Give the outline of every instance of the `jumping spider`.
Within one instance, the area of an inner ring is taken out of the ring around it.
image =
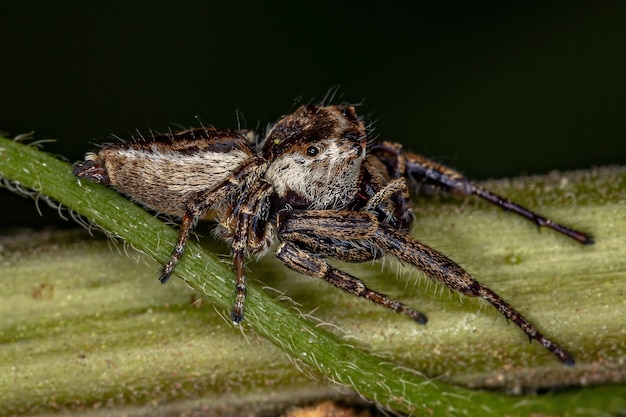
[[[472,183],[458,172],[419,155],[401,150],[400,145],[389,142],[372,142],[369,131],[351,105],[322,106],[306,105],[281,119],[271,127],[259,145],[253,132],[226,130],[204,127],[104,146],[96,153],[88,153],[85,160],[75,166],[74,175],[112,186],[122,193],[156,211],[182,217],[179,235],[170,259],[163,267],[160,277],[162,284],[168,280],[182,255],[191,230],[198,219],[211,213],[217,222],[217,233],[231,245],[237,292],[231,318],[236,325],[243,320],[246,289],[245,261],[247,255],[263,255],[278,238],[277,258],[292,270],[322,279],[345,291],[407,316],[422,324],[428,321],[423,314],[368,288],[361,280],[336,268],[327,262],[327,258],[358,262],[373,260],[388,254],[416,267],[427,275],[464,294],[484,298],[532,339],[537,340],[565,364],[574,364],[573,356],[545,337],[528,321],[497,294],[474,279],[461,267],[444,255],[411,237],[408,233],[413,217],[406,180],[413,185],[426,184],[460,195],[476,195],[500,207],[585,244],[594,243],[590,236],[554,222]]]

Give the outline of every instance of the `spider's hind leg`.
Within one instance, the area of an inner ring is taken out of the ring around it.
[[[197,221],[197,216],[195,216],[191,210],[186,210],[183,216],[179,229],[179,234],[175,246],[169,259],[162,269],[159,280],[163,285],[169,280],[174,270],[176,265],[183,255],[186,243],[188,240],[191,229],[194,227]]]

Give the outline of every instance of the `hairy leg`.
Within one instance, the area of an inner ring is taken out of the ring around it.
[[[395,178],[406,177],[417,185],[421,183],[429,184],[449,192],[460,195],[475,195],[505,210],[519,215],[533,222],[539,227],[545,227],[556,231],[583,244],[594,244],[593,239],[590,235],[562,225],[544,217],[522,206],[492,192],[474,184],[457,171],[417,154],[403,151],[400,144],[389,142],[382,142],[372,147],[372,152],[384,163]],[[405,198],[400,196],[401,201]]]
[[[530,338],[538,341],[564,363],[570,365],[574,363],[574,358],[559,346],[545,337],[524,317],[502,298],[494,292],[477,281],[459,265],[438,251],[414,239],[409,235],[388,225],[379,223],[374,214],[366,212],[319,210],[303,211],[286,211],[279,213],[279,233],[302,239],[308,236],[318,236],[338,238],[348,241],[367,240],[380,250],[414,266],[432,278],[438,280],[448,287],[467,295],[482,298],[492,304],[500,313],[513,322]],[[292,268],[308,274],[325,278],[327,269],[321,268],[307,268],[306,264],[293,266],[288,264]],[[315,262],[324,262],[317,258]]]
[[[169,259],[162,268],[159,280],[164,285],[170,278],[174,270],[176,265],[184,253],[185,246],[191,231],[197,222],[197,218],[191,210],[186,210],[185,214],[183,215],[179,229],[179,233],[177,241]]]
[[[527,319],[495,292],[474,279],[468,272],[444,255],[430,247],[412,238],[405,233],[391,228],[383,224],[377,230],[372,239],[374,243],[384,251],[403,261],[408,262],[445,285],[466,295],[484,299],[490,303],[502,314],[517,325],[531,339],[535,339],[567,365],[574,365],[574,358],[555,343],[543,336],[535,326],[530,323]]]
[[[309,276],[322,279],[342,290],[353,295],[367,299],[386,308],[407,316],[421,324],[426,324],[427,318],[421,313],[409,308],[385,295],[370,289],[359,279],[332,266],[325,260],[306,251],[298,247],[295,243],[287,241],[280,245],[277,251],[276,257],[287,266],[296,271]]]
[[[246,179],[254,172],[256,160],[252,161],[242,165],[228,178],[212,190],[202,192],[192,198],[196,203],[190,204],[184,211],[179,229],[179,233],[177,241],[169,259],[163,267],[159,278],[160,282],[164,284],[168,281],[174,270],[176,265],[183,256],[185,247],[191,231],[195,226],[199,217],[203,216],[214,206],[236,192],[240,191]]]
[[[244,318],[244,311],[246,292],[245,253],[255,254],[265,252],[270,242],[265,236],[268,232],[266,225],[270,207],[270,198],[273,191],[270,185],[264,182],[258,182],[249,187],[237,206],[237,210],[232,213],[237,218],[232,245],[232,251],[234,270],[236,278],[235,293],[235,301],[231,316],[233,323],[238,325]]]

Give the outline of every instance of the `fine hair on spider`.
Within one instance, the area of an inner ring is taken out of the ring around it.
[[[236,324],[243,320],[246,289],[245,263],[248,256],[262,256],[277,239],[276,258],[292,270],[323,280],[347,292],[409,317],[422,324],[427,322],[425,315],[367,287],[363,281],[331,265],[326,258],[355,262],[368,261],[391,255],[459,293],[484,299],[515,324],[531,339],[536,340],[565,364],[574,364],[573,356],[548,338],[496,293],[480,283],[450,258],[410,236],[408,230],[414,219],[409,190],[425,184],[463,197],[473,195],[583,244],[593,244],[591,236],[555,222],[475,184],[456,171],[420,155],[406,151],[397,143],[373,140],[371,131],[351,105],[324,105],[305,104],[272,124],[258,144],[254,132],[203,127],[160,135],[152,134],[104,146],[74,166],[75,176],[111,186],[128,197],[156,211],[181,218],[179,233],[170,258],[161,269],[160,282],[167,283],[183,253],[189,235],[199,218],[211,217],[216,223],[216,234],[229,243],[236,280],[232,320]]]

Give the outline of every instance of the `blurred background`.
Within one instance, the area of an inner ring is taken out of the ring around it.
[[[425,6],[414,2],[411,8],[380,2],[256,2],[245,0],[233,2],[202,1],[101,3],[1,2],[2,35],[0,42],[0,130],[11,135],[34,131],[37,139],[57,139],[44,147],[73,163],[112,134],[127,137],[136,130],[164,130],[171,126],[194,126],[201,122],[234,129],[239,124],[261,130],[300,103],[321,100],[336,86],[335,102],[360,103],[359,112],[375,123],[377,136],[403,143],[406,147],[453,166],[472,178],[481,179],[626,163],[626,1],[507,2],[482,6],[469,1],[460,5],[437,2]],[[70,225],[42,204],[43,216],[39,215],[33,202],[0,189],[0,227],[17,226]]]

